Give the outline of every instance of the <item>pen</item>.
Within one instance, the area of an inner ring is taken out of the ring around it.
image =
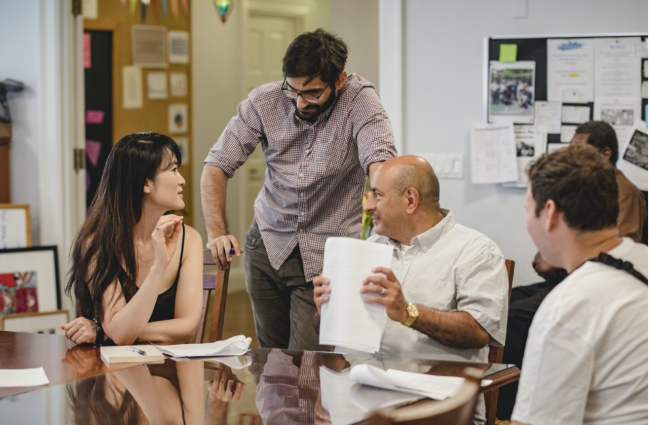
[[[232,255],[235,254],[235,250],[232,248],[230,248],[228,252],[231,256]]]
[[[135,352],[136,352],[141,355],[146,355],[146,352],[144,351],[131,346],[130,347],[129,345],[128,350]]]

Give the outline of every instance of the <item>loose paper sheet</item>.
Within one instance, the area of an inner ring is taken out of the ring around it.
[[[189,63],[189,33],[186,31],[168,31],[169,53],[169,63],[178,63],[185,64]]]
[[[590,107],[586,106],[574,106],[564,105],[562,108],[562,122],[570,124],[581,124],[589,121],[590,117]]]
[[[323,276],[330,280],[330,300],[321,307],[320,344],[344,347],[370,353],[379,351],[383,318],[385,311],[383,306],[365,303],[362,299],[375,294],[360,294],[364,278],[374,274],[371,270],[376,267],[390,268],[393,250],[393,246],[367,242],[350,238],[331,237],[326,240],[324,257]]]
[[[548,133],[553,134],[559,134],[561,131],[561,120],[562,104],[559,102],[555,102],[537,101],[535,104],[535,122],[537,126],[544,125],[547,129]]]
[[[6,209],[0,209],[0,249],[21,248],[27,247],[27,210],[20,208],[8,208]]]
[[[636,54],[636,43],[639,39],[629,38],[596,38],[595,43],[595,97],[639,98],[641,90],[641,72],[640,59]]]
[[[619,153],[621,151],[632,132],[635,122],[641,119],[640,108],[640,100],[638,96],[637,98],[597,98],[594,104],[594,120],[601,120],[610,124],[616,132],[619,145]]]
[[[547,134],[532,126],[523,125],[519,125],[514,127],[516,145],[517,149],[518,178],[516,182],[506,183],[503,185],[506,187],[515,187],[526,188],[528,185],[528,169],[531,163],[541,156],[546,150]]]
[[[516,146],[512,122],[493,124],[480,124],[473,127],[471,138],[471,145],[472,183],[502,183],[516,181],[518,177],[517,171]]]
[[[172,97],[187,97],[187,74],[183,72],[171,72],[170,75],[170,89]]]
[[[563,125],[561,126],[561,130],[560,141],[563,143],[570,143],[575,133],[577,126],[578,125]]]
[[[388,390],[359,384],[349,379],[350,371],[336,372],[321,365],[320,372],[321,401],[324,409],[329,413],[332,425],[348,425],[362,420],[371,412],[384,408],[414,401],[423,397],[408,393]]]
[[[23,387],[49,385],[49,381],[42,367],[37,368],[25,369],[0,369],[0,387]]]
[[[147,76],[147,91],[149,99],[167,99],[167,76],[166,72],[149,72]]]
[[[123,69],[123,105],[124,109],[129,109],[142,108],[143,106],[142,81],[142,72],[141,68],[133,66],[125,66]]]
[[[581,102],[591,102],[594,98],[594,52],[592,39],[547,39],[547,46],[547,91],[547,97],[549,101],[562,101],[562,91],[564,87],[574,90],[576,94],[580,93]]]
[[[424,396],[437,400],[443,400],[449,397],[453,396],[459,392],[464,383],[465,379],[461,377],[449,376],[440,376],[401,371],[392,369],[385,371],[369,364],[355,365],[350,372],[350,379],[361,384],[397,391],[407,392]],[[490,380],[482,380],[481,385],[486,386],[493,382]]]
[[[622,173],[634,184],[641,190],[648,191],[648,135],[645,127],[645,123],[641,122],[634,129],[622,152],[619,160],[617,166]]]

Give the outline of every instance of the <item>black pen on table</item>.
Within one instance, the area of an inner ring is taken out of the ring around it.
[[[128,350],[135,352],[136,352],[141,355],[146,355],[146,352],[144,351],[131,346],[130,347],[129,345]]]

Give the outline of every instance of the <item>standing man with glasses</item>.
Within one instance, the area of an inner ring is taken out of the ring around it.
[[[220,269],[228,268],[234,256],[244,255],[247,290],[251,299],[258,339],[262,347],[321,350],[313,322],[315,311],[312,280],[322,272],[325,240],[331,236],[359,237],[361,232],[362,197],[366,177],[373,174],[380,163],[396,155],[391,125],[373,85],[358,75],[345,73],[347,46],[341,39],[323,30],[318,30],[299,35],[289,46],[283,59],[284,81],[265,84],[256,88],[238,106],[237,115],[232,118],[206,158],[201,183],[202,205],[208,237],[208,245]],[[246,236],[244,249],[226,227],[225,206],[227,182],[260,143],[267,166],[264,185],[254,203],[255,217]]]

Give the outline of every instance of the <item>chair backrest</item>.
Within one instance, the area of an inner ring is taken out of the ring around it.
[[[423,425],[427,424],[446,425],[472,425],[479,393],[481,380],[485,374],[476,368],[466,368],[464,372],[466,381],[459,392],[454,396],[441,401],[427,401],[400,408],[387,408],[374,413],[367,423],[373,425]]]
[[[487,420],[486,425],[494,425],[496,421],[496,413],[498,393],[498,389],[496,389],[485,393],[486,416]],[[505,263],[508,279],[508,309],[510,303],[511,293],[514,275],[515,265],[515,261],[506,259]],[[488,359],[489,363],[501,363],[503,358],[504,347],[490,346]]]
[[[197,332],[195,343],[201,343],[207,328],[207,342],[213,342],[222,339],[222,335],[224,322],[227,290],[228,286],[229,269],[224,270],[218,270],[216,275],[208,274],[203,274],[203,297],[201,318]],[[203,265],[217,265],[210,250],[203,249]],[[211,296],[213,291],[214,297]],[[212,308],[210,310],[210,303]]]

